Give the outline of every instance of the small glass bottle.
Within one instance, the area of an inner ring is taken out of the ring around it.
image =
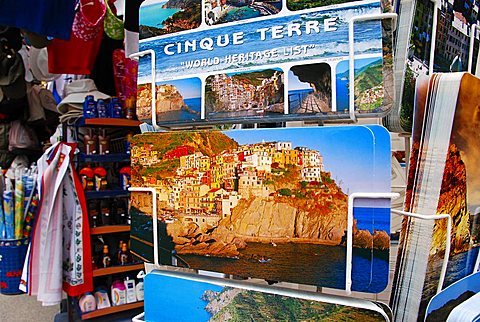
[[[111,257],[109,256],[109,252],[108,245],[104,245],[103,248],[102,262],[101,263],[103,268],[106,268],[111,266]]]
[[[129,252],[127,248],[127,244],[125,243],[123,243],[120,256],[120,260],[119,261],[120,265],[126,265],[130,263],[130,256]]]

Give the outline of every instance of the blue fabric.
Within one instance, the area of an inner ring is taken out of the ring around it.
[[[26,30],[35,32],[41,35],[68,40],[70,37],[75,11],[75,0],[0,0],[0,25],[14,26]]]

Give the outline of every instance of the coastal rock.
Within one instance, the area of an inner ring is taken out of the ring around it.
[[[359,230],[354,234],[353,239],[353,246],[359,248],[363,248],[372,249],[372,248],[374,244],[373,240],[373,236],[371,234],[368,230]]]
[[[470,221],[470,213],[467,207],[467,186],[466,169],[459,150],[454,144],[450,144],[445,166],[440,197],[438,203],[437,213],[446,213],[452,215],[452,232],[451,236],[452,244],[452,253],[454,254],[466,251],[471,248]],[[443,256],[445,245],[447,220],[440,220],[436,222],[432,239],[432,247],[430,253],[432,255],[438,254]]]
[[[220,229],[225,228],[233,232],[235,236],[242,237],[262,237],[266,238],[294,236],[294,226],[296,213],[296,209],[287,204],[279,203],[275,203],[262,198],[251,198],[247,200],[242,199],[234,209],[232,216],[223,219],[219,224]]]
[[[384,250],[388,250],[390,247],[390,236],[384,231],[376,231],[374,232],[373,241],[373,245],[374,249]]]
[[[211,300],[207,305],[205,309],[208,312],[213,315],[215,315],[221,311],[221,310],[227,306],[235,299],[238,294],[244,291],[240,289],[229,288],[225,288],[222,292],[218,293],[216,297]],[[217,320],[220,321],[227,321],[231,319],[229,319]],[[228,318],[224,314],[223,318]],[[228,312],[223,312],[226,313]]]
[[[229,258],[239,257],[239,253],[235,245],[231,244],[227,244],[223,242],[215,242],[211,243],[202,243],[182,245],[176,245],[175,248],[176,252],[181,255],[184,254],[193,254],[203,256],[230,257]]]
[[[164,85],[160,85],[156,86],[156,93],[157,97],[156,104],[156,109],[157,113],[163,113],[165,112],[181,110],[185,105],[184,101],[182,96],[176,87],[177,86],[171,85],[166,84]]]

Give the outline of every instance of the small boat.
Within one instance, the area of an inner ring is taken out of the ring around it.
[[[266,263],[272,261],[270,260],[272,259],[263,257],[258,260],[260,263]]]
[[[277,247],[277,244],[275,242],[271,241],[271,243],[273,247]]]

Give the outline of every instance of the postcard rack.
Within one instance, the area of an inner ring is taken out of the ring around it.
[[[129,55],[129,58],[138,60],[140,58],[146,56],[150,56],[151,71],[150,85],[152,89],[150,92],[151,96],[151,126],[143,127],[142,132],[148,131],[151,132],[161,131],[167,129],[173,129],[173,126],[178,126],[183,128],[233,123],[260,123],[298,121],[322,121],[326,120],[343,122],[348,121],[356,123],[358,114],[355,110],[354,82],[355,50],[355,45],[354,28],[356,23],[368,21],[383,20],[392,20],[392,34],[395,30],[398,16],[396,13],[380,13],[378,14],[367,14],[353,17],[349,20],[348,27],[348,40],[349,46],[348,50],[349,72],[349,79],[348,83],[349,91],[349,100],[348,115],[326,115],[319,113],[303,115],[302,116],[285,114],[284,116],[278,117],[258,119],[237,119],[233,118],[229,120],[222,119],[218,120],[205,120],[205,112],[202,108],[200,122],[187,122],[179,124],[175,123],[159,125],[156,112],[156,91],[154,89],[156,85],[156,55],[154,50],[150,49]]]
[[[331,304],[346,305],[360,309],[365,309],[376,312],[382,315],[386,321],[391,321],[388,313],[374,302],[367,300],[351,297],[352,279],[353,227],[353,208],[355,199],[388,199],[392,200],[399,197],[399,193],[352,193],[348,199],[348,209],[347,230],[345,291],[347,295],[332,295],[264,285],[243,282],[239,281],[200,274],[195,274],[165,270],[159,261],[158,244],[158,217],[156,201],[157,193],[155,188],[148,188],[130,187],[129,192],[146,192],[151,194],[152,202],[153,236],[153,241],[154,263],[150,266],[157,270],[161,270],[163,275],[174,277],[186,278],[190,280],[237,288],[310,300],[318,301]],[[446,273],[450,250],[452,223],[451,216],[447,214],[425,215],[391,209],[392,214],[414,218],[420,220],[434,221],[447,219],[447,229],[445,253],[436,292],[437,294],[442,290]],[[144,313],[142,313],[134,317],[132,321],[143,322]],[[387,305],[387,309],[391,310]]]

